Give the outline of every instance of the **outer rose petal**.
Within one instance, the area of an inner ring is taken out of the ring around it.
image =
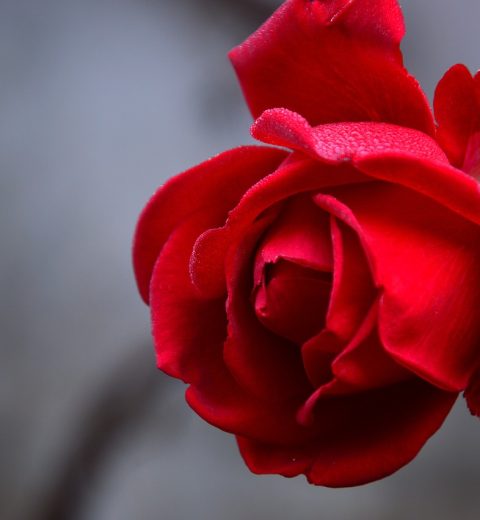
[[[222,346],[226,335],[227,325],[224,300],[206,301],[199,298],[189,278],[188,263],[194,241],[205,224],[205,220],[197,217],[186,220],[171,234],[155,265],[151,283],[150,300],[152,319],[152,329],[159,367],[168,374],[190,383],[198,383],[205,373],[215,370],[222,358]]]
[[[480,368],[474,375],[465,393],[465,398],[466,398],[469,409],[474,416],[480,417]]]
[[[379,314],[379,332],[384,347],[396,361],[432,383],[449,391],[459,391],[465,388],[479,360],[478,346],[480,339],[477,324],[480,320],[480,306],[477,301],[480,290],[480,228],[423,196],[392,184],[374,183],[367,185],[335,190],[337,199],[327,195],[317,195],[316,200],[321,207],[330,211],[356,229],[369,256],[377,285],[383,288]]]
[[[464,165],[465,157],[469,140],[473,134],[480,131],[480,81],[474,79],[469,71],[464,65],[458,64],[449,69],[440,81],[436,89],[434,101],[435,115],[438,123],[437,140],[445,151],[453,165],[460,168]]]
[[[254,34],[229,54],[238,75],[247,101],[255,118],[268,108],[283,107],[299,112],[314,125],[338,121],[383,121],[418,129],[430,134],[434,134],[434,126],[428,103],[416,80],[409,75],[402,65],[399,44],[404,32],[403,19],[397,1],[391,0],[289,0]]]
[[[316,420],[332,426],[323,435],[319,435],[313,442],[286,446],[263,443],[244,437],[237,437],[241,453],[250,469],[256,474],[277,473],[290,478],[304,472],[310,483],[332,487],[341,487],[358,485],[382,478],[394,472],[412,460],[426,441],[440,427],[456,399],[456,394],[447,393],[417,379],[388,388],[344,398],[339,397],[319,402]],[[330,404],[336,405],[326,413],[322,413],[321,406]]]
[[[205,225],[205,229],[221,225],[224,221],[229,210],[234,206],[249,187],[267,174],[271,173],[286,156],[286,152],[272,148],[252,146],[239,148],[225,152],[171,179],[154,194],[143,211],[138,222],[134,240],[133,257],[134,268],[138,286],[143,299],[148,303],[149,298],[148,291],[153,268],[161,249],[172,231],[186,219],[197,212],[207,212],[210,220]]]
[[[194,215],[175,230],[165,245],[155,266],[151,287],[152,325],[159,367],[168,374],[192,384],[187,391],[187,401],[198,414],[212,424],[229,432],[254,437],[265,442],[273,441],[286,443],[310,441],[314,436],[316,431],[306,429],[295,422],[295,412],[302,402],[300,398],[293,399],[284,392],[281,399],[268,400],[260,399],[238,384],[226,366],[224,358],[223,345],[227,332],[224,298],[212,301],[202,300],[189,279],[188,261],[195,238],[206,222]],[[292,389],[302,391],[299,385],[292,385]],[[290,378],[296,376],[291,371]]]
[[[371,177],[384,180],[410,188],[433,199],[473,222],[480,224],[480,184],[470,176],[457,169],[450,166],[444,153],[435,141],[420,132],[391,125],[371,123],[340,123],[313,128],[299,115],[283,109],[268,110],[252,127],[252,134],[259,139],[268,143],[290,147],[322,162],[341,164],[351,162],[358,170]]]
[[[445,155],[438,145],[432,138],[417,130],[386,123],[368,122],[346,122],[320,125],[316,127],[312,127],[303,116],[289,110],[281,108],[266,110],[255,122],[252,126],[251,132],[254,137],[267,143],[286,147],[301,151],[313,158],[332,163],[336,163],[347,160],[355,160],[387,153],[447,162]]]

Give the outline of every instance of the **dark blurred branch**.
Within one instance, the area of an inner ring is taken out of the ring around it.
[[[86,415],[83,426],[75,437],[64,460],[63,465],[51,487],[51,491],[37,510],[36,519],[41,520],[69,520],[77,513],[88,485],[90,484],[104,461],[112,444],[112,438],[137,421],[146,411],[153,398],[157,395],[162,380],[159,376],[153,362],[149,363],[141,353],[151,348],[142,345],[125,359],[117,370],[108,376],[102,391],[91,405]]]

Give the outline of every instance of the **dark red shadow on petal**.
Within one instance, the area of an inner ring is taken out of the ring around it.
[[[234,379],[251,395],[267,401],[280,401],[293,398],[304,398],[312,390],[305,375],[299,350],[291,341],[268,330],[258,319],[251,298],[253,287],[253,277],[254,261],[257,246],[269,222],[262,221],[251,226],[248,232],[239,242],[231,244],[226,260],[226,269],[228,296],[227,306],[228,326],[228,337],[224,346],[224,360]]]
[[[386,389],[376,390],[353,396],[328,399],[320,402],[316,414],[316,422],[323,424],[323,429],[312,442],[287,446],[276,443],[265,443],[243,436],[237,438],[242,456],[253,473],[264,474],[276,473],[289,477],[305,474],[310,483],[332,487],[343,487],[364,484],[384,477],[394,472],[412,460],[427,440],[440,427],[456,399],[456,394],[446,393],[417,378]]]
[[[298,412],[297,417],[301,424],[310,425],[314,424],[317,406],[321,404],[321,400],[340,395],[352,395],[382,387],[386,389],[390,386],[412,378],[413,374],[395,362],[385,351],[379,339],[377,329],[378,305],[376,301],[371,307],[355,335],[350,342],[331,362],[331,379],[320,386],[312,393]]]
[[[263,325],[273,332],[300,345],[323,329],[325,322],[325,317],[329,302],[332,283],[331,275],[299,265],[294,262],[280,259],[274,264],[266,264],[265,281],[254,291],[254,303],[256,315]]]
[[[480,368],[474,374],[464,394],[469,409],[471,413],[475,416],[480,417]]]
[[[258,248],[255,260],[253,301],[258,319],[271,331],[300,345],[323,328],[332,284],[332,270],[333,264],[328,216],[313,203],[310,195],[294,197],[285,203],[276,221],[268,230]]]

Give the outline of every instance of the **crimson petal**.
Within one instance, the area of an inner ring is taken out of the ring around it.
[[[389,354],[398,362],[434,384],[448,391],[459,391],[465,388],[479,359],[478,346],[480,339],[476,325],[480,320],[478,297],[480,290],[480,273],[477,266],[480,261],[480,231],[476,226],[421,195],[391,184],[371,183],[366,190],[365,185],[335,190],[336,199],[326,195],[317,195],[316,200],[321,206],[347,221],[359,234],[370,259],[376,283],[383,288],[379,314],[379,330],[382,343]]]
[[[320,401],[317,408],[317,421],[324,425],[323,431],[311,443],[298,443],[290,446],[259,442],[247,436],[237,437],[242,456],[252,472],[260,474],[280,474],[290,478],[304,472],[310,483],[332,487],[343,487],[364,484],[384,477],[394,472],[412,460],[427,440],[440,427],[456,399],[456,394],[444,392],[418,379],[414,379],[386,389],[376,390],[344,398],[338,397]]]
[[[334,357],[340,352],[353,337],[362,323],[368,311],[375,299],[376,293],[368,263],[363,249],[355,232],[331,216],[331,227],[334,257],[333,284],[326,320],[326,327],[321,333],[304,344],[302,348],[302,354],[306,371],[310,379],[315,386],[320,386],[331,373],[325,371],[325,365],[329,366]]]
[[[150,286],[150,302],[152,318],[152,330],[157,356],[157,365],[165,372],[186,382],[195,383],[202,379],[204,373],[212,372],[221,359],[223,342],[226,335],[227,323],[223,299],[207,301],[199,297],[189,277],[188,263],[194,241],[205,224],[205,218],[189,218],[175,229],[164,246],[155,265]]]
[[[227,332],[227,325],[224,297],[217,300],[205,300],[200,298],[189,277],[188,260],[194,240],[205,224],[205,220],[194,216],[184,222],[171,234],[156,263],[151,284],[151,304],[153,333],[157,354],[158,366],[168,374],[191,384],[187,391],[187,401],[199,415],[212,424],[227,431],[255,437],[265,442],[276,440],[287,443],[310,440],[313,434],[295,422],[295,412],[301,400],[287,397],[284,392],[281,399],[262,400],[239,385],[226,366],[224,359],[223,345]],[[299,392],[300,387],[288,379],[284,381]],[[290,366],[290,378],[293,371]]]
[[[259,139],[269,143],[290,147],[320,161],[337,164],[351,163],[361,172],[371,177],[384,180],[410,188],[431,198],[473,222],[480,224],[480,192],[479,183],[469,175],[449,165],[445,154],[434,140],[420,132],[391,125],[371,123],[341,123],[313,128],[299,115],[286,110],[269,110],[252,126],[252,133]],[[480,85],[480,74],[475,78]]]
[[[278,402],[294,397],[304,398],[311,390],[304,371],[299,350],[291,342],[272,333],[259,322],[250,299],[253,283],[252,262],[259,237],[269,223],[268,222],[257,222],[239,242],[231,245],[226,260],[227,285],[228,291],[227,309],[228,323],[228,337],[224,346],[224,360],[234,379],[251,395],[264,400]]]
[[[468,405],[469,409],[474,416],[480,417],[480,368],[474,375],[467,388],[464,394]]]
[[[332,163],[337,163],[348,160],[354,161],[367,157],[386,154],[386,153],[447,162],[445,155],[437,143],[430,137],[424,133],[417,130],[387,123],[369,122],[346,122],[320,125],[315,127],[311,126],[306,119],[297,113],[283,108],[275,108],[266,111],[258,118],[252,126],[251,132],[256,139],[271,144],[288,147],[305,153],[315,159]]]
[[[248,229],[255,220],[261,218],[266,210],[291,196],[329,186],[365,181],[366,177],[353,169],[350,165],[336,166],[323,165],[319,167],[318,163],[304,158],[280,166],[275,172],[263,179],[247,191],[237,206],[230,213],[226,225],[222,227],[208,230],[200,236],[195,245],[192,257],[191,268],[192,279],[200,293],[207,297],[215,297],[225,293],[225,281],[224,260],[231,243],[237,241]]]
[[[273,265],[269,265],[264,280],[254,293],[255,300],[254,304],[257,317],[269,330],[300,345],[313,336],[324,327],[325,316],[328,305],[331,287],[331,279],[329,275],[293,262],[281,259]]]
[[[436,89],[434,100],[435,115],[438,122],[437,139],[447,154],[452,164],[460,169],[464,164],[469,139],[475,133],[480,131],[480,74],[474,79],[469,71],[464,65],[458,64],[449,69],[440,81]]]
[[[404,33],[403,16],[396,0],[289,0],[255,33],[229,54],[237,73],[252,114],[256,119],[266,108],[283,107],[298,112],[314,125],[339,121],[383,121],[417,129],[433,135],[434,127],[428,103],[416,80],[403,67],[399,45]]]
[[[316,410],[322,399],[342,395],[350,395],[369,390],[390,386],[413,377],[412,373],[396,363],[384,350],[378,337],[377,324],[378,306],[376,301],[372,306],[351,342],[335,358],[331,364],[331,380],[320,386],[313,392],[299,410],[297,417],[302,424],[309,425],[314,422]]]
[[[332,255],[328,216],[316,206],[309,195],[295,197],[285,203],[277,220],[269,229],[258,249],[254,271],[255,291],[254,295],[256,312],[261,322],[271,330],[299,344],[313,336],[323,326],[331,289]]]
[[[150,279],[157,258],[164,244],[173,230],[190,216],[198,212],[207,212],[210,219],[205,228],[221,225],[224,221],[229,210],[235,205],[246,190],[260,179],[275,169],[286,156],[286,152],[271,148],[250,146],[227,151],[171,179],[154,194],[142,212],[136,228],[133,251],[133,263],[138,286],[143,299],[148,304]]]

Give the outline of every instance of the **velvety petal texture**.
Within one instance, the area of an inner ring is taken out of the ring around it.
[[[397,1],[391,0],[289,0],[254,34],[230,54],[252,114],[256,119],[265,109],[281,107],[298,112],[313,125],[342,121],[381,121],[417,129],[429,134],[434,134],[433,120],[425,97],[418,84],[403,68],[399,46],[404,30],[403,19]]]
[[[455,401],[456,395],[443,392],[419,380],[414,381],[347,399],[338,398],[324,401],[324,416],[329,422],[325,426],[325,432],[310,443],[306,442],[288,446],[262,443],[247,437],[238,437],[238,443],[242,454],[251,471],[261,474],[275,473],[290,477],[305,473],[310,483],[332,487],[342,487],[363,484],[387,476],[413,459],[428,438],[440,427]]]
[[[224,259],[231,244],[236,242],[256,220],[267,217],[270,208],[280,203],[289,197],[312,190],[356,182],[367,182],[368,178],[346,164],[340,167],[329,167],[319,168],[317,163],[304,157],[290,162],[286,162],[270,175],[263,179],[246,192],[238,204],[230,211],[228,218],[223,226],[205,231],[197,240],[192,255],[190,265],[190,272],[192,280],[200,294],[207,298],[217,297],[225,293],[226,284],[224,264]]]
[[[480,77],[459,64],[446,72],[435,93],[436,128],[423,92],[403,66],[399,45],[404,33],[402,13],[396,0],[288,0],[257,32],[229,54],[255,119],[251,135],[270,146],[249,146],[227,151],[173,178],[155,193],[139,218],[133,248],[134,269],[140,293],[150,307],[158,368],[190,385],[185,396],[190,406],[208,422],[236,436],[241,453],[252,472],[295,476],[303,473],[312,484],[334,487],[360,485],[387,476],[408,463],[443,422],[461,391],[472,414],[480,417]]]
[[[479,358],[480,330],[474,325],[480,321],[480,306],[477,299],[480,289],[480,272],[476,267],[480,261],[480,228],[422,196],[393,184],[376,183],[337,190],[335,198],[330,195],[318,195],[316,199],[320,205],[356,229],[369,255],[376,285],[382,290],[379,314],[379,331],[384,348],[399,362],[433,383],[449,391],[460,391],[466,387]]]
[[[331,291],[333,262],[331,249],[328,216],[318,208],[309,196],[295,198],[284,207],[278,220],[271,226],[258,250],[254,268],[254,304],[257,317],[266,327],[280,335],[300,345],[323,328]]]
[[[287,155],[281,150],[263,147],[242,147],[237,149],[225,152],[171,179],[153,195],[140,216],[135,233],[133,251],[133,263],[138,286],[143,299],[148,302],[150,280],[155,263],[163,246],[174,229],[189,217],[198,213],[208,216],[209,223],[204,226],[206,228],[222,223],[230,208],[234,206],[248,188],[273,170]]]

